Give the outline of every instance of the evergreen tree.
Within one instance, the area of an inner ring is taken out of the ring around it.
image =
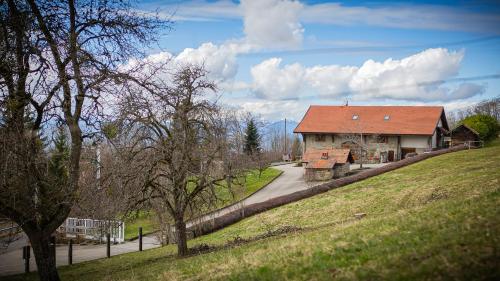
[[[54,142],[54,148],[51,155],[49,163],[49,173],[56,179],[61,182],[65,182],[68,176],[67,163],[69,159],[69,148],[66,133],[63,126],[58,127],[56,136]]]
[[[249,121],[246,128],[245,138],[245,142],[244,151],[247,155],[251,155],[259,152],[260,150],[260,135],[259,135],[257,127],[253,118],[249,120]]]

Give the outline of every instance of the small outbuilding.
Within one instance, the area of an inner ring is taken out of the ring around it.
[[[334,148],[330,149],[309,149],[303,156],[302,162],[305,167],[305,171],[304,176],[307,181],[324,181],[345,176],[350,170],[350,164],[354,163],[354,159],[349,149],[344,148],[342,149],[337,149]]]
[[[480,140],[479,133],[470,127],[464,124],[463,123],[449,132],[445,139],[446,144],[448,147],[460,145],[468,145],[473,147],[477,146],[481,143]]]

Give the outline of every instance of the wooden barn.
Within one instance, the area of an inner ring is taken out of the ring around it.
[[[480,140],[479,133],[465,124],[463,124],[450,131],[445,139],[446,144],[449,146],[464,145],[462,144],[473,146],[477,146],[481,143]]]

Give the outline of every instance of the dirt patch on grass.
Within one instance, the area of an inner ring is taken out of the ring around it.
[[[303,228],[296,226],[284,226],[278,228],[274,230],[270,230],[264,233],[248,238],[243,238],[239,236],[234,237],[233,239],[228,241],[224,244],[219,246],[217,245],[212,245],[204,243],[199,244],[189,249],[190,255],[191,256],[212,252],[235,247],[272,237],[279,236],[292,233],[296,233],[310,228]]]

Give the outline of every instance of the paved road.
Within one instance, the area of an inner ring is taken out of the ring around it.
[[[305,182],[303,178],[304,171],[303,167],[295,167],[295,164],[287,164],[272,167],[283,171],[282,175],[277,178],[272,182],[249,197],[241,201],[241,203],[224,208],[210,214],[197,219],[195,223],[206,221],[223,215],[238,209],[243,205],[248,205],[265,201],[274,198],[310,188],[323,182]],[[187,227],[193,226],[193,223],[188,223]]]
[[[303,173],[303,168],[299,167],[293,167],[293,164],[287,164],[273,167],[283,171],[283,174],[271,183],[248,198],[244,200],[244,204],[251,204],[264,201],[271,198],[287,194],[313,186],[318,183],[305,183],[302,177]],[[0,252],[0,275],[8,275],[22,273],[24,269],[21,247],[27,244],[27,238],[23,237],[14,243],[7,249]],[[73,245],[73,263],[75,263],[102,258],[106,257],[106,249],[105,245],[87,245],[87,246]],[[111,255],[116,255],[124,253],[138,251],[138,240],[111,246]],[[56,261],[58,266],[68,264],[68,247],[64,245],[56,247]],[[160,246],[154,237],[144,237],[143,244],[143,249],[148,249]],[[232,207],[221,209],[215,215],[219,216],[238,208],[238,206],[232,206]],[[36,270],[36,266],[33,253],[32,255],[30,267],[32,271]],[[203,219],[209,219],[208,217]]]
[[[0,276],[16,274],[24,272],[24,261],[22,258],[22,248],[13,248],[4,252],[0,256]],[[106,257],[106,246],[101,244],[102,245],[73,245],[73,263],[77,263]],[[138,240],[137,240],[111,246],[111,254],[112,256],[130,252],[139,251]],[[56,248],[56,260],[57,266],[66,265],[68,264],[68,246],[64,245],[58,245]],[[145,236],[143,239],[143,249],[149,249],[161,246],[160,245],[154,236]],[[36,271],[36,265],[33,252],[32,251],[30,261],[30,271]],[[23,246],[27,244],[24,241]]]
[[[323,182],[305,182],[303,178],[303,167],[294,167],[294,164],[287,164],[273,167],[280,170],[284,173],[271,183],[244,200],[240,203],[246,205],[262,202],[277,197],[289,194],[297,191],[304,190],[319,184]],[[9,275],[23,272],[24,268],[22,257],[22,246],[26,245],[26,240],[14,243],[16,246],[0,253],[0,275]],[[73,263],[103,258],[106,256],[106,249],[105,245],[95,245],[87,246],[73,245]],[[124,253],[138,251],[138,240],[111,246],[111,255],[116,255]],[[67,256],[68,250],[67,246],[60,245],[56,249],[56,260],[58,266],[68,264]],[[228,213],[237,209],[242,206],[239,204],[227,207],[199,219],[198,221],[205,221]],[[143,249],[148,249],[161,246],[152,235],[151,237],[144,237],[143,244]],[[36,270],[34,256],[32,253],[30,270]],[[188,227],[193,224],[188,223]]]
[[[255,193],[238,204],[227,207],[210,214],[197,219],[194,223],[199,223],[205,221],[210,220],[236,210],[245,205],[263,202],[270,199],[310,188],[325,182],[306,182],[303,177],[304,171],[304,167],[295,167],[295,164],[286,164],[272,167],[283,171],[283,174],[268,185]],[[363,168],[376,168],[389,164],[387,163],[382,163],[378,164],[363,164]],[[359,169],[359,164],[351,164],[350,171]],[[187,227],[193,226],[193,222],[187,224]]]

